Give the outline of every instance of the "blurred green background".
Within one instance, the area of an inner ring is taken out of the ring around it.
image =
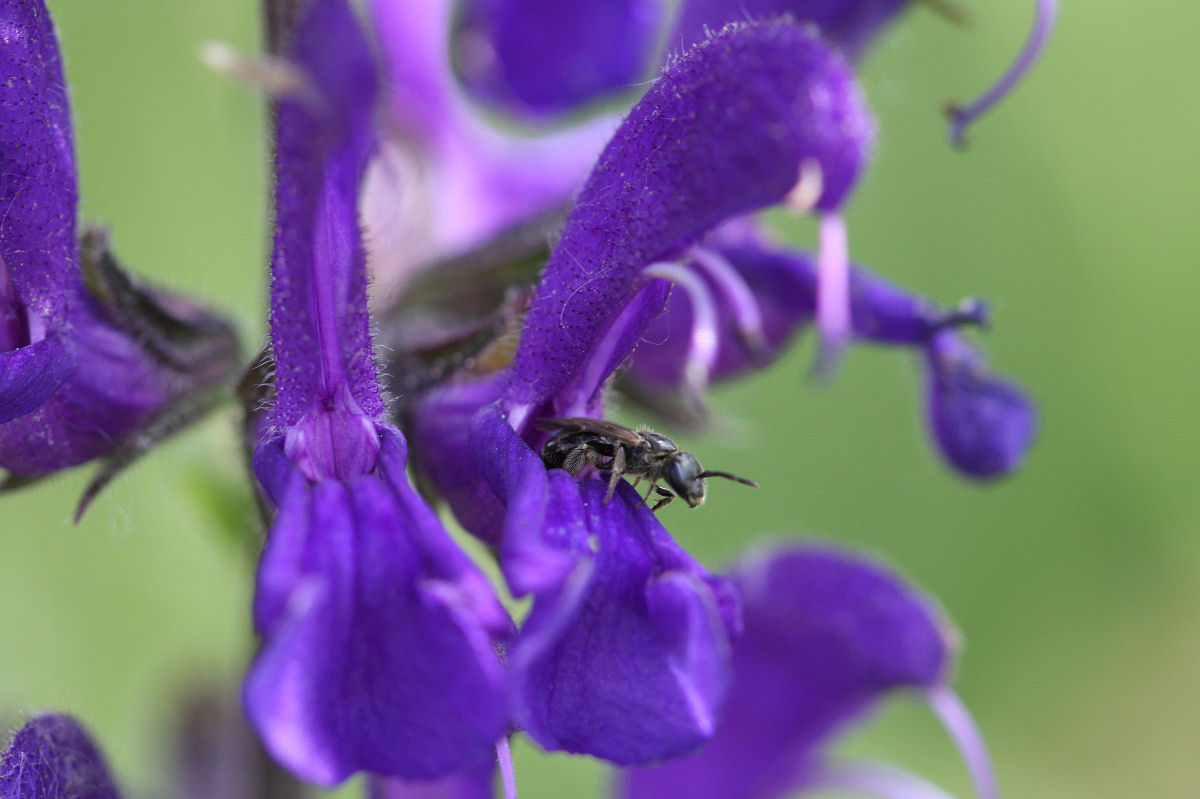
[[[712,436],[681,441],[710,465],[760,479],[757,493],[717,484],[705,509],[668,508],[662,517],[681,541],[714,568],[753,542],[773,537],[816,537],[866,549],[892,562],[939,599],[966,639],[957,685],[988,737],[1006,795],[1061,798],[1200,795],[1200,423],[1197,419],[1200,274],[1200,70],[1195,43],[1200,14],[1193,0],[1165,0],[1142,7],[1113,2],[1067,2],[1051,50],[1025,86],[974,130],[967,153],[947,148],[939,109],[946,99],[967,99],[1003,69],[1027,32],[1032,3],[964,1],[973,22],[959,30],[918,6],[885,39],[866,64],[864,80],[881,125],[878,158],[849,211],[852,255],[893,280],[947,302],[975,294],[993,301],[994,329],[983,337],[998,369],[1021,380],[1041,404],[1041,435],[1025,469],[1013,479],[985,487],[962,483],[943,468],[923,440],[917,364],[901,352],[855,349],[831,386],[806,382],[811,340],[766,374],[717,393],[728,423]],[[143,795],[165,785],[164,733],[181,689],[202,677],[236,681],[248,657],[251,568],[227,532],[250,516],[229,412],[166,445],[117,481],[76,528],[69,517],[89,469],[78,470],[0,502],[0,707],[10,727],[21,710],[60,709],[79,714],[100,738],[130,795]],[[64,47],[75,115],[83,217],[112,225],[118,253],[136,272],[231,308],[253,349],[263,337],[266,145],[264,115],[257,97],[207,72],[196,59],[199,44],[215,38],[252,51],[258,42],[256,3],[51,0]],[[901,698],[847,746],[906,766],[965,798],[971,793],[957,756],[926,710]],[[523,798],[601,795],[604,770],[585,759],[543,756],[519,744],[517,768]],[[812,228],[790,222],[798,241],[812,240]]]

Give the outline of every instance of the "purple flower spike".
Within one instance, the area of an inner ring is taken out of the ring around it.
[[[558,0],[475,0],[462,4],[459,27],[455,34],[456,58],[465,81],[477,95],[517,116],[548,116],[570,111],[607,95],[629,91],[642,80],[654,59],[658,34],[665,12],[663,0],[601,0],[580,4],[563,3]]]
[[[775,799],[801,790],[830,787],[839,781],[884,797],[937,797],[943,794],[904,773],[864,767],[847,768],[830,759],[827,749],[833,737],[873,708],[887,694],[902,688],[942,691],[952,655],[943,624],[932,603],[884,569],[852,556],[821,548],[793,546],[754,555],[735,571],[734,579],[742,592],[745,632],[733,645],[734,678],[715,738],[692,756],[648,768],[626,771],[620,788],[625,799],[687,796],[693,799]]]
[[[237,342],[231,328],[217,316],[186,301],[137,285],[115,262],[103,233],[89,230],[77,241],[77,185],[69,105],[56,38],[48,11],[40,0],[0,0],[0,131],[0,195],[5,207],[0,219],[0,467],[12,473],[19,483],[102,456],[109,460],[87,491],[81,508],[106,481],[153,444],[216,404],[215,386],[228,379],[238,365]]]
[[[119,793],[114,785],[103,757],[85,730],[71,717],[64,715],[44,715],[30,719],[16,734],[0,762],[0,799],[118,799]]]
[[[857,59],[884,28],[910,5],[910,0],[685,0],[682,4],[679,21],[671,41],[687,45],[704,39],[706,27],[710,29],[741,19],[767,19],[787,14],[799,22],[814,24],[830,42],[834,43],[851,58]]]
[[[374,73],[370,48],[345,0],[312,0],[296,29],[290,56],[309,81],[304,93],[280,99],[277,119],[276,234],[272,268],[272,345],[277,365],[273,420],[255,454],[255,471],[277,515],[259,568],[253,616],[264,644],[246,680],[243,697],[248,716],[271,753],[299,776],[329,786],[361,770],[409,780],[433,780],[484,761],[509,720],[497,642],[511,634],[511,623],[483,575],[453,543],[432,510],[406,481],[406,445],[398,430],[381,421],[384,411],[371,352],[363,247],[359,237],[356,198],[373,145]]]
[[[934,437],[943,454],[957,469],[971,477],[989,479],[1003,476],[1020,467],[1036,435],[1036,415],[1031,402],[1019,387],[996,377],[983,359],[964,338],[949,330],[934,337],[927,348],[927,414]]]
[[[514,407],[541,403],[571,381],[591,345],[629,299],[645,268],[656,261],[669,260],[726,219],[783,201],[798,183],[817,188],[808,196],[812,209],[831,214],[842,204],[864,163],[872,140],[872,122],[848,66],[813,34],[788,21],[732,25],[674,62],[625,120],[585,184],[544,273],[529,314],[506,398]]]

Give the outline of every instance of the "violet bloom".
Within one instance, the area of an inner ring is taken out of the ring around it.
[[[304,779],[331,786],[360,770],[412,779],[431,779],[488,760],[507,723],[502,668],[495,651],[496,638],[507,634],[511,625],[484,577],[450,539],[437,517],[406,481],[406,441],[386,422],[371,353],[364,261],[355,202],[374,141],[371,128],[376,91],[369,46],[344,0],[313,0],[297,26],[288,55],[306,82],[303,93],[279,100],[276,123],[276,231],[272,270],[271,334],[276,369],[273,420],[254,456],[255,472],[277,513],[258,572],[253,618],[264,644],[247,678],[243,695],[247,713],[271,753]]]
[[[631,113],[610,143],[582,190],[534,296],[512,368],[496,378],[437,389],[419,404],[413,429],[428,467],[464,524],[498,551],[502,572],[515,596],[533,595],[533,609],[509,655],[514,719],[543,747],[593,755],[627,765],[686,754],[713,733],[728,680],[728,637],[739,629],[737,597],[725,581],[710,575],[679,547],[630,486],[622,483],[608,502],[603,481],[546,469],[536,451],[547,437],[534,423],[546,416],[602,416],[603,385],[634,348],[647,324],[662,311],[670,286],[654,269],[726,219],[780,201],[791,192],[803,165],[826,176],[812,204],[832,216],[855,180],[870,139],[870,122],[845,63],[810,33],[787,22],[732,26],[674,63]]]
[[[816,315],[817,271],[813,257],[774,244],[750,222],[729,225],[688,250],[671,266],[678,280],[665,312],[646,329],[622,382],[639,401],[680,422],[698,424],[704,420],[706,390],[709,383],[728,380],[769,364]],[[986,309],[981,303],[967,300],[954,309],[945,309],[891,285],[858,266],[850,270],[850,316],[853,342],[908,348],[921,354],[926,373],[928,419],[935,443],[950,465],[971,478],[993,478],[1016,470],[1033,440],[1035,413],[1029,400],[1017,386],[994,377],[982,358],[955,327],[986,324]]]
[[[186,300],[141,287],[123,273],[108,250],[106,235],[93,230],[77,241],[77,183],[68,98],[52,22],[42,0],[1,0],[0,11],[0,99],[0,194],[6,211],[0,218],[0,465],[19,483],[105,455],[111,460],[89,491],[89,496],[118,469],[142,452],[144,441],[160,438],[214,404],[215,389],[237,369],[238,347],[232,330],[222,319]]]
[[[890,799],[945,799],[947,795],[917,777],[883,764],[841,761],[828,751],[833,738],[874,710],[887,695],[904,691],[926,698],[964,754],[980,799],[994,799],[998,794],[985,747],[971,719],[947,684],[954,656],[951,634],[933,603],[886,570],[854,556],[811,546],[793,545],[753,554],[734,570],[733,579],[742,593],[745,631],[733,644],[734,679],[714,738],[689,757],[623,773],[616,793],[625,799],[685,796],[691,799],[775,799],[810,790],[842,790]]]
[[[64,715],[41,715],[30,719],[16,733],[0,761],[0,799],[118,799],[119,793],[114,785],[103,757],[86,731],[71,717]]]

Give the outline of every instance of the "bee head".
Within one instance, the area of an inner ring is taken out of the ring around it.
[[[695,507],[703,503],[706,495],[706,480],[702,475],[703,470],[699,462],[690,452],[680,451],[673,455],[663,471],[663,478],[669,487],[676,495],[685,500],[690,507]]]

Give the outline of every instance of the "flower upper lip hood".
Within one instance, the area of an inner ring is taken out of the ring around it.
[[[782,202],[800,179],[802,166],[821,171],[821,188],[812,205],[822,212],[834,212],[846,198],[866,160],[873,137],[873,125],[848,65],[812,34],[786,20],[730,26],[676,61],[634,108],[605,150],[579,195],[532,302],[506,396],[513,405],[536,405],[567,384],[594,341],[628,300],[648,265],[695,241],[724,220]]]
[[[6,207],[0,219],[0,466],[26,481],[103,455],[110,459],[85,495],[84,504],[110,476],[156,441],[213,405],[217,394],[208,390],[230,381],[238,365],[238,343],[231,326],[215,314],[190,301],[142,286],[123,272],[108,249],[106,234],[90,230],[77,240],[77,181],[68,98],[53,24],[41,0],[3,0],[0,9],[0,117],[0,195]]]

